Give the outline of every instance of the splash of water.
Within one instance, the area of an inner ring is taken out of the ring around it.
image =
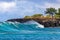
[[[37,22],[33,20],[25,22],[25,24],[36,24],[37,26],[36,27],[44,28],[44,25],[40,24]]]
[[[22,30],[36,30],[40,28],[44,28],[44,26],[34,21],[29,21],[24,23],[14,22],[1,22],[0,25],[0,32],[20,32]]]

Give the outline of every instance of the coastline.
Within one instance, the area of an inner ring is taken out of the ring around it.
[[[60,25],[60,20],[59,22],[60,18],[58,21],[58,19],[54,21],[51,20],[39,19],[34,18],[36,19],[29,19],[21,18],[23,19],[17,18],[19,19],[10,19],[6,21],[15,22],[15,21],[18,22],[23,23],[27,21],[33,20],[39,23],[40,24],[44,25],[44,27],[59,27]]]

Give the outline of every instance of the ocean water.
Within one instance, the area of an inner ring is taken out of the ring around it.
[[[38,27],[41,25],[39,25],[35,22],[31,22],[33,23],[29,22],[24,23],[14,22],[0,22],[0,40],[60,40],[60,28],[44,28]]]

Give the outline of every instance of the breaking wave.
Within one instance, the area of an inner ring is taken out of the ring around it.
[[[14,22],[0,22],[0,32],[20,32],[22,30],[38,30],[40,28],[44,28],[44,26],[32,20],[33,21],[24,22],[26,23]]]

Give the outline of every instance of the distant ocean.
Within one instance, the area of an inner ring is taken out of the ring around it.
[[[0,40],[60,40],[60,28],[42,28],[38,26],[41,26],[36,23],[38,22],[32,22],[34,21],[30,22],[23,23],[15,22],[0,22]]]

